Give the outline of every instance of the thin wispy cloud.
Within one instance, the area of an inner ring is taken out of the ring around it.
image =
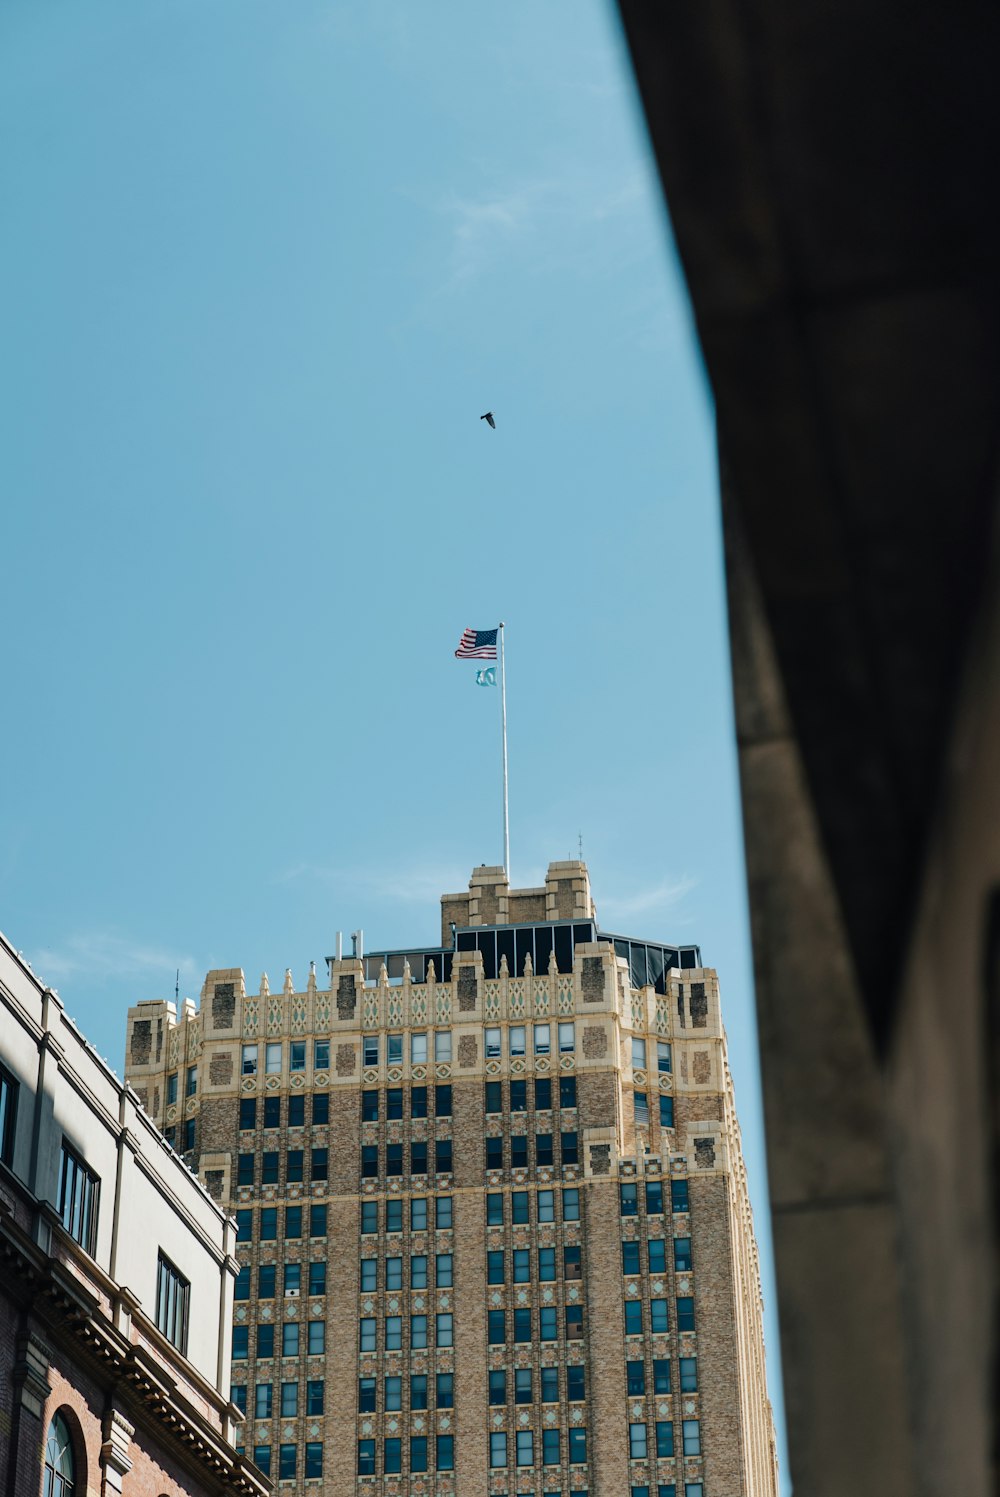
[[[464,890],[468,884],[468,869],[460,869],[458,865],[418,866],[404,866],[391,870],[378,870],[351,868],[302,862],[291,866],[276,875],[274,881],[279,884],[310,881],[346,891],[353,890],[367,898],[382,899],[402,903],[436,904],[442,894]]]
[[[199,964],[189,955],[135,941],[113,929],[75,933],[58,946],[40,949],[29,956],[33,969],[41,981],[52,984],[75,980],[98,981],[124,977],[132,980],[155,979],[162,985],[178,971],[188,986],[198,978]]]
[[[698,880],[686,874],[678,879],[666,880],[657,885],[628,893],[623,891],[602,894],[599,905],[599,912],[602,923],[613,926],[623,921],[632,920],[646,916],[657,917],[669,914],[675,923],[684,923],[683,905],[688,894],[697,887]]]

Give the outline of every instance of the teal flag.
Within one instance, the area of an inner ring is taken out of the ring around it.
[[[476,674],[476,684],[480,686],[491,686],[495,687],[497,684],[497,666],[491,666],[486,668],[477,669]]]

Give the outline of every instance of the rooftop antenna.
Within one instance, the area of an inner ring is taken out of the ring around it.
[[[578,833],[579,862],[583,863],[583,854],[582,831]]]
[[[179,968],[176,969],[175,986],[175,1003],[179,1001]]]

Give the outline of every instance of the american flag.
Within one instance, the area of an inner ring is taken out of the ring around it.
[[[479,631],[467,627],[463,632],[459,646],[455,653],[456,658],[469,659],[497,659],[497,641],[498,629]]]

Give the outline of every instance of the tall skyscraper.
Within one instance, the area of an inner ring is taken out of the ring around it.
[[[598,925],[584,863],[552,863],[543,888],[510,889],[502,868],[480,866],[465,893],[442,896],[441,942],[425,948],[364,953],[359,932],[352,953],[328,958],[326,980],[248,992],[239,968],[208,973],[200,1007],[143,1002],[129,1011],[127,1076],[156,1121],[238,1220],[240,1264],[233,1343],[233,1397],[246,1412],[245,1449],[272,1478],[330,1495],[470,1497],[776,1497],[774,1434],[766,1388],[758,1263],[715,973],[701,964],[700,950],[605,933]]]

